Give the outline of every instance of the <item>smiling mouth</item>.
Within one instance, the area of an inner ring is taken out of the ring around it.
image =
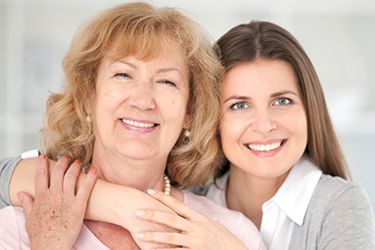
[[[276,142],[265,144],[259,144],[255,143],[245,144],[245,146],[249,149],[253,151],[264,152],[268,152],[279,149],[286,141],[287,140],[281,140]]]
[[[152,128],[157,126],[160,124],[156,123],[144,122],[137,121],[126,119],[120,119],[123,123],[133,127],[140,128]]]

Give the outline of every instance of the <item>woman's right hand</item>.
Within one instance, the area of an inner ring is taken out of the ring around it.
[[[16,193],[24,210],[26,223],[26,229],[30,240],[31,248],[36,250],[49,249],[72,249],[81,229],[86,210],[87,202],[96,179],[95,168],[90,170],[86,177],[85,177],[81,186],[77,189],[77,180],[81,170],[81,164],[76,160],[68,169],[69,163],[68,158],[63,157],[54,165],[49,169],[48,161],[43,154],[39,159],[36,167],[35,180],[35,198],[24,192]]]
[[[166,246],[165,244],[160,243],[140,241],[135,236],[138,231],[169,231],[173,230],[163,225],[147,221],[141,220],[134,215],[136,210],[150,208],[174,214],[174,211],[142,191],[129,187],[107,182],[101,179],[97,179],[87,203],[87,207],[85,217],[87,219],[112,223],[123,227],[130,232],[138,245],[142,249],[156,248]],[[41,174],[38,172],[44,171],[48,174],[48,168],[41,170],[46,166],[40,166],[42,160],[34,158],[32,159],[22,160],[18,165],[13,174],[10,189],[10,193],[12,198],[12,202],[16,205],[21,205],[17,198],[16,193],[22,190],[27,190],[28,193],[35,196],[34,189],[34,185],[39,182]],[[63,158],[57,162],[50,160],[46,163],[51,170],[51,174],[60,169],[67,169],[69,165],[69,161]],[[83,185],[85,178],[81,176],[76,184],[76,189],[80,189]],[[26,199],[33,199],[27,196]],[[29,177],[35,175],[35,178]]]

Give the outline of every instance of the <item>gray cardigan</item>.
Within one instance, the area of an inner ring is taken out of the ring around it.
[[[326,175],[322,175],[310,202],[302,226],[295,225],[289,249],[292,250],[311,250],[315,249],[324,250],[375,250],[375,242],[374,215],[368,198],[364,190],[356,184],[344,180],[340,178]]]
[[[9,195],[9,186],[11,178],[11,177],[16,166],[21,159],[20,155],[17,157],[12,158],[8,158],[1,160],[0,161],[0,208],[2,208],[6,206],[11,204],[10,198]]]

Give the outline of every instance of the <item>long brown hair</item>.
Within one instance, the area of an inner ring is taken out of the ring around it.
[[[344,158],[329,115],[323,91],[317,74],[309,58],[302,47],[294,37],[287,31],[274,23],[261,21],[253,21],[247,24],[242,24],[235,27],[230,30],[219,39],[216,44],[216,51],[226,71],[244,62],[254,61],[261,58],[283,60],[291,65],[297,77],[307,117],[308,127],[308,140],[305,153],[310,156],[315,164],[326,174],[334,176],[339,176],[345,179],[350,179],[350,174]],[[224,164],[224,168],[220,171],[219,176],[229,169],[228,164]]]

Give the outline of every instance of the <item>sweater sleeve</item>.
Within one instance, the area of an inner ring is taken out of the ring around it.
[[[322,226],[317,249],[327,250],[346,249],[352,249],[371,250],[375,249],[374,215],[367,195],[363,189],[356,185],[351,185],[337,194],[336,199],[330,201],[331,206],[328,206],[325,212],[325,216],[322,222]]]
[[[1,160],[0,161],[0,208],[2,208],[8,205],[11,205],[11,203],[9,195],[9,186],[12,175],[18,163],[21,159],[20,155],[17,157],[12,158],[8,158]]]

